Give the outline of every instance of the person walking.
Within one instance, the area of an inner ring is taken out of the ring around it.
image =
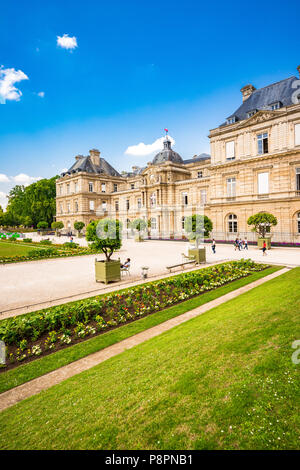
[[[268,255],[267,254],[266,252],[267,248],[266,241],[264,241],[263,244],[263,249],[262,247],[263,255],[264,256]]]
[[[212,250],[215,255],[216,252],[216,243],[214,238],[212,241]]]
[[[247,237],[245,237],[244,244],[244,249],[248,250],[248,242]]]

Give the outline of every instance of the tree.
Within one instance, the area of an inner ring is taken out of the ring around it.
[[[137,218],[139,219],[135,219],[131,224],[131,228],[134,230],[135,230],[140,233],[141,232],[145,231],[145,230],[147,227],[147,221],[143,220],[145,219]]]
[[[31,217],[29,216],[25,216],[23,220],[23,224],[25,227],[29,227],[32,226],[33,223]]]
[[[251,216],[248,218],[247,223],[249,226],[253,225],[252,231],[257,233],[261,238],[265,238],[266,233],[270,232],[271,227],[277,225],[277,218],[273,215],[269,213],[265,212],[261,212]]]
[[[82,229],[84,228],[85,224],[84,222],[80,221],[75,221],[74,225],[74,229],[77,230],[80,235]]]
[[[56,180],[58,176],[56,176],[49,179],[42,179],[26,187],[22,185],[17,185],[9,192],[7,209],[5,215],[8,225],[17,225],[24,224],[25,217],[30,217],[32,225],[36,227],[39,221],[46,221],[49,227],[56,212]]]
[[[211,220],[205,215],[198,215],[194,214],[194,215],[186,217],[184,225],[185,230],[190,240],[195,240],[196,244],[196,247],[198,247],[200,242],[204,237],[204,236],[208,237],[213,228],[213,224]]]
[[[48,227],[48,223],[46,221],[42,221],[38,223],[37,226],[38,229],[47,229]]]
[[[121,239],[122,231],[122,225],[119,220],[103,219],[99,221],[93,221],[88,224],[86,230],[86,241],[92,242],[91,247],[97,251],[105,253],[106,261],[109,262],[113,252],[121,248],[122,243]]]
[[[57,235],[59,231],[60,230],[64,228],[64,225],[62,221],[54,221],[53,223],[52,221],[51,228],[54,229],[56,232]]]

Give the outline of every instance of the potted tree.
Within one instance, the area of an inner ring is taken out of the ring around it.
[[[40,234],[43,230],[45,231],[48,227],[48,223],[45,221],[41,221],[37,224],[38,234]]]
[[[106,284],[111,281],[119,280],[121,279],[120,264],[120,259],[116,260],[111,259],[113,252],[121,248],[122,242],[121,243],[122,225],[119,220],[103,219],[99,221],[93,221],[88,224],[86,230],[86,241],[91,242],[90,246],[98,252],[102,252],[105,256],[105,260],[95,260],[95,276],[97,282],[103,282]]]
[[[60,230],[64,228],[64,225],[62,221],[54,221],[53,223],[52,221],[51,228],[55,230],[56,234],[56,236],[60,236]]]
[[[272,226],[277,226],[277,218],[273,215],[269,213],[265,212],[261,212],[251,216],[248,218],[247,223],[249,226],[253,226],[252,231],[258,233],[258,248],[262,248],[265,241],[266,243],[267,249],[271,249],[271,236],[270,231]]]
[[[186,217],[184,227],[191,244],[192,243],[196,246],[188,249],[188,253],[190,257],[194,257],[197,263],[204,263],[206,260],[206,253],[204,243],[201,247],[201,242],[205,236],[209,236],[209,234],[212,230],[213,226],[212,222],[207,216],[199,215],[194,214],[194,215]]]
[[[138,218],[133,221],[131,225],[132,229],[136,232],[135,237],[135,241],[138,242],[142,242],[144,239],[142,234],[140,233],[145,231],[147,227],[147,221],[143,220],[145,219]]]
[[[85,223],[81,221],[75,221],[74,225],[74,229],[78,231],[78,237],[81,237],[82,235],[82,233],[81,232],[85,225]]]

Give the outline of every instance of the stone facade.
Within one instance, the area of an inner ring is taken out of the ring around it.
[[[91,151],[89,157],[77,156],[76,160],[86,165],[67,171],[57,181],[57,220],[63,221],[66,230],[71,230],[75,221],[80,220],[87,224],[92,220],[108,216],[120,218],[125,229],[137,217],[151,221],[151,237],[180,238],[184,235],[184,217],[193,214],[205,213],[213,222],[213,237],[217,240],[233,240],[237,235],[255,241],[256,237],[246,223],[249,216],[262,211],[270,212],[278,218],[278,225],[272,229],[273,241],[300,243],[300,99],[295,94],[300,83],[295,76],[286,80],[259,90],[250,85],[242,88],[243,100],[242,106],[222,125],[210,131],[211,158],[205,155],[197,156],[189,160],[184,160],[172,150],[170,142],[166,139],[163,150],[144,168],[134,167],[132,172],[120,175],[102,159],[96,150]],[[278,100],[273,103],[265,103],[271,96]],[[249,107],[254,106],[255,102],[256,109],[246,112]],[[88,167],[89,162],[97,166]]]

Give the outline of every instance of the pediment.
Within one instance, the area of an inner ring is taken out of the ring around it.
[[[249,118],[241,122],[241,123],[237,128],[245,127],[270,120],[284,114],[283,112],[277,111],[265,110],[261,110]]]

